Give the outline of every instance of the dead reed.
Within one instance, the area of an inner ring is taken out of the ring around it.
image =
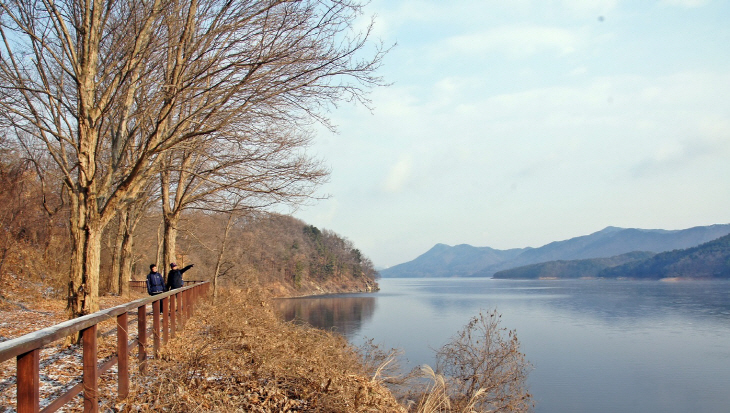
[[[404,412],[405,410],[377,378],[370,377],[356,352],[341,335],[278,320],[269,306],[268,301],[257,289],[225,292],[216,306],[205,304],[196,311],[197,315],[187,324],[184,335],[179,335],[161,352],[161,359],[150,361],[148,379],[138,385],[127,409],[131,411],[221,412]]]

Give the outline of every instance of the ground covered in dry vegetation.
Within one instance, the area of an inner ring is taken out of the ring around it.
[[[176,412],[199,411],[224,412],[393,412],[404,411],[393,396],[381,383],[370,376],[358,353],[341,335],[279,320],[271,309],[268,294],[260,288],[222,292],[215,306],[209,301],[201,304],[182,332],[163,349],[160,358],[148,360],[146,375],[137,374],[135,347],[130,357],[133,378],[131,395],[125,400],[115,400],[116,384],[114,371],[101,377],[101,411],[165,411]],[[0,342],[64,321],[67,317],[62,300],[45,297],[31,284],[8,282],[4,291],[9,296],[0,305]],[[79,381],[81,372],[81,358],[77,348],[63,349],[60,342],[42,351],[41,408]],[[15,404],[15,362],[11,359],[0,365],[0,412],[14,412],[10,406]],[[100,360],[113,353],[116,338],[112,335],[100,341]],[[104,309],[138,297],[106,297],[101,301]],[[63,411],[82,411],[82,398],[78,397]],[[136,322],[130,321],[130,334],[136,336]]]
[[[438,358],[469,377],[445,373],[450,369],[438,365],[435,371],[426,366],[420,371],[402,375],[392,353],[372,345],[355,349],[339,334],[280,320],[273,311],[269,292],[263,288],[221,290],[215,304],[210,298],[201,303],[183,331],[162,349],[159,359],[147,359],[146,374],[138,373],[136,348],[131,349],[132,390],[128,399],[116,400],[116,369],[100,376],[100,411],[151,412],[410,412],[419,413],[452,412],[522,412],[531,410],[532,400],[523,385],[529,366],[524,360],[515,336],[499,326],[497,313],[478,316],[456,336],[451,346],[441,350]],[[16,281],[6,283],[6,297],[0,305],[0,342],[60,322],[66,318],[61,300],[45,297],[38,285]],[[81,362],[79,348],[63,348],[57,343],[41,352],[41,408],[80,380]],[[0,365],[0,406],[14,406],[15,363],[11,359]],[[99,342],[99,360],[113,355],[116,336],[106,333]],[[138,298],[111,296],[102,299],[102,307],[109,307]],[[83,401],[79,395],[64,411],[82,411]],[[130,319],[130,336],[136,336],[136,320]],[[0,407],[0,412],[14,412],[11,407]],[[110,323],[102,331],[115,331]]]
[[[254,289],[224,294],[216,306],[206,305],[198,310],[198,315],[186,327],[186,334],[174,340],[164,350],[159,360],[150,361],[149,367],[156,372],[148,376],[151,382],[139,387],[132,403],[143,411],[151,411],[286,412],[391,412],[404,411],[390,392],[375,379],[369,377],[356,351],[340,335],[307,327],[279,321],[270,308],[267,300]]]
[[[524,386],[529,366],[519,349],[519,343],[512,333],[499,326],[499,315],[495,312],[477,317],[437,353],[436,372],[426,365],[422,370],[405,374],[399,370],[394,353],[372,345],[354,348],[339,334],[280,320],[273,310],[269,289],[253,287],[244,289],[232,288],[222,290],[214,304],[211,297],[203,301],[185,327],[162,351],[159,359],[147,359],[146,373],[140,375],[135,345],[130,356],[132,387],[129,398],[116,400],[116,368],[100,376],[100,408],[106,412],[410,412],[418,413],[525,412],[532,408],[531,397]],[[5,282],[5,297],[0,304],[0,342],[64,321],[67,317],[63,301],[46,294],[41,284],[23,282],[12,277]],[[81,369],[80,348],[63,348],[59,341],[43,350],[41,356],[41,408],[80,381]],[[9,359],[0,365],[0,413],[14,412],[15,398],[15,362]],[[99,360],[114,355],[116,338],[111,320],[100,328],[104,332],[99,342]],[[140,293],[128,297],[108,296],[101,298],[102,307],[107,308],[138,298]],[[83,399],[79,395],[63,411],[83,411]],[[136,319],[130,318],[129,335],[136,338]]]

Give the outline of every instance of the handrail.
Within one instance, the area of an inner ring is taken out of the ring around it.
[[[146,285],[147,281],[145,280],[131,280],[127,282],[129,283],[130,290],[146,293],[147,291]],[[201,280],[184,280],[184,285],[187,286],[192,284],[205,282]]]
[[[43,346],[78,332],[82,332],[83,360],[83,382],[76,386],[44,408],[44,412],[55,411],[78,393],[84,391],[84,412],[98,412],[98,376],[114,364],[118,364],[118,391],[120,399],[127,397],[129,387],[128,364],[129,347],[127,331],[127,314],[136,309],[138,313],[138,337],[132,343],[132,347],[136,342],[139,352],[140,370],[144,371],[146,356],[146,339],[147,335],[146,306],[152,303],[153,313],[153,353],[156,358],[162,340],[163,345],[168,342],[168,333],[174,337],[176,332],[192,314],[193,305],[209,288],[210,282],[202,282],[124,304],[74,319],[49,327],[0,343],[0,363],[15,357],[17,358],[17,413],[40,412],[39,375],[39,360],[40,350]],[[117,316],[117,355],[105,363],[101,367],[97,366],[97,324]],[[176,314],[180,322],[176,324]]]
[[[0,363],[31,350],[45,345],[80,331],[91,326],[111,318],[138,308],[144,305],[150,304],[159,300],[189,289],[195,287],[195,284],[190,286],[173,290],[150,297],[140,299],[91,314],[66,321],[4,342],[0,342]]]

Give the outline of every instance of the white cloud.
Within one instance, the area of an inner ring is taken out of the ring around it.
[[[340,202],[336,199],[331,198],[319,202],[317,208],[313,210],[308,219],[310,220],[318,226],[327,228],[331,227],[332,223],[337,217],[340,211]]]
[[[384,188],[387,192],[394,193],[400,192],[408,181],[412,174],[413,166],[412,156],[409,154],[403,154],[393,166],[385,180],[384,184]]]
[[[606,13],[616,8],[619,0],[562,0],[562,5],[570,12],[575,15],[590,16],[598,15]]]
[[[595,164],[605,165],[617,174],[649,161],[654,164],[664,159],[697,159],[677,155],[685,152],[682,145],[690,145],[698,139],[709,142],[728,138],[728,123],[723,116],[730,108],[723,96],[730,93],[730,76],[701,73],[687,73],[657,78],[621,75],[593,79],[589,82],[536,88],[518,92],[494,95],[475,93],[467,87],[476,85],[469,78],[451,77],[440,79],[422,99],[409,98],[405,89],[377,93],[377,116],[351,126],[358,130],[369,130],[368,145],[357,152],[370,155],[367,165],[389,173],[376,184],[389,193],[400,193],[407,184],[416,193],[443,174],[495,174],[506,177],[520,177],[520,171],[535,165],[548,169],[557,165],[570,165],[574,173]],[[661,155],[657,149],[661,147],[669,148]]]
[[[462,86],[469,83],[455,77],[443,80],[434,88],[460,104],[444,105],[444,97],[438,92],[408,106],[408,116],[381,112],[373,129],[399,143],[399,151],[407,153],[383,168],[390,173],[380,186],[389,193],[401,193],[408,184],[408,197],[426,197],[433,186],[442,187],[445,194],[476,190],[494,194],[504,190],[514,183],[544,200],[556,195],[544,191],[561,181],[560,187],[582,191],[587,197],[591,190],[609,182],[624,182],[645,177],[668,178],[679,173],[696,173],[695,169],[703,163],[717,164],[718,160],[730,157],[730,122],[723,116],[730,108],[722,97],[730,93],[730,76],[704,73],[686,73],[656,78],[624,75],[596,78],[587,83],[545,87],[491,96],[468,95]],[[397,94],[388,96],[397,100]]]
[[[579,66],[581,67],[577,67],[569,72],[570,75],[573,76],[577,76],[584,75],[588,73],[588,68],[584,66]]]
[[[514,25],[512,26],[504,26],[481,32],[450,37],[438,44],[436,48],[442,54],[466,54],[470,55],[494,52],[499,52],[513,58],[525,58],[540,52],[548,51],[563,55],[572,53],[583,46],[585,37],[574,31],[562,28],[542,26]]]
[[[336,197],[324,203],[313,224],[320,226],[320,219],[364,248],[378,264],[392,265],[413,258],[437,242],[468,243],[502,248],[533,245],[592,232],[608,225],[676,228],[727,221],[730,198],[730,115],[730,74],[721,42],[705,45],[704,28],[723,34],[725,29],[715,18],[704,20],[711,13],[697,13],[684,19],[680,10],[672,10],[683,26],[665,25],[668,21],[655,19],[656,7],[695,7],[706,3],[698,0],[661,0],[650,5],[612,0],[518,0],[510,2],[456,0],[452,2],[375,0],[385,31],[400,43],[386,59],[383,74],[394,86],[373,91],[374,112],[342,105],[333,117],[342,134],[327,142],[318,141],[317,146],[332,165],[332,182],[322,190]],[[686,33],[690,42],[704,48],[655,47],[662,31]],[[713,16],[721,15],[728,7],[712,1]],[[386,232],[372,230],[373,221],[390,229]],[[329,209],[334,200],[340,201],[339,209]],[[646,27],[633,25],[638,21],[652,22]]]
[[[709,0],[663,0],[662,3],[672,6],[676,6],[688,8],[693,8],[705,6],[709,3]]]
[[[631,170],[633,177],[638,178],[653,178],[658,176],[683,174],[693,166],[697,169],[713,164],[718,157],[718,154],[728,154],[728,149],[727,145],[720,142],[716,142],[701,140],[687,140],[679,142],[670,142],[657,148],[655,154],[635,165]]]
[[[375,10],[376,24],[374,27],[374,34],[379,37],[390,37],[398,34],[403,27],[408,27],[414,24],[420,24],[432,22],[442,19],[445,11],[454,8],[444,3],[433,3],[426,1],[405,1],[393,3],[389,0],[385,1],[371,3],[366,10]],[[371,16],[367,11],[364,16],[360,19],[360,27],[365,27],[365,23],[368,23]]]

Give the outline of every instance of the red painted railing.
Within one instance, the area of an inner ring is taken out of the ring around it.
[[[0,363],[15,357],[17,358],[17,413],[55,412],[78,394],[83,392],[85,412],[98,412],[99,408],[98,386],[99,376],[116,364],[118,365],[118,399],[127,398],[129,391],[129,348],[138,345],[139,370],[144,372],[147,356],[147,304],[152,306],[152,326],[153,356],[156,357],[161,346],[167,343],[191,316],[195,302],[207,293],[210,283],[204,282],[174,290],[151,297],[141,299],[92,314],[67,321],[17,338],[0,343]],[[83,362],[83,381],[40,410],[40,350],[44,346],[78,332],[82,332]],[[116,355],[98,366],[97,349],[98,324],[114,317],[117,321],[117,342]],[[136,339],[128,342],[128,313],[136,310],[137,314],[138,333]]]

